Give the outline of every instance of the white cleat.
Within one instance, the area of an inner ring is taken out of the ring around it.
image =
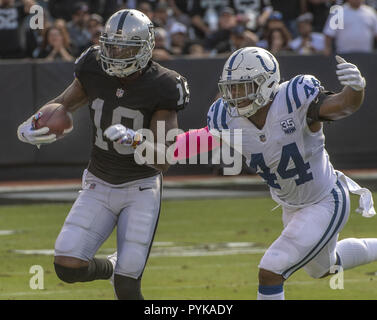
[[[108,260],[112,263],[113,267],[113,272],[111,278],[110,276],[110,281],[113,286],[114,286],[114,272],[117,260],[117,252],[116,252],[112,254],[107,257]]]

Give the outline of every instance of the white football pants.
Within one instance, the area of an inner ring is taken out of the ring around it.
[[[335,263],[337,259],[336,252],[336,245],[339,233],[342,230],[348,219],[350,210],[350,205],[349,192],[346,185],[338,180],[330,194],[321,201],[313,205],[299,209],[293,209],[283,208],[283,219],[284,229],[280,236],[275,240],[265,253],[258,267],[281,275],[286,279],[293,273],[302,267],[311,277],[318,278],[326,274]]]
[[[85,170],[83,177],[82,189],[67,217],[55,244],[55,256],[64,256],[75,257],[87,261],[92,259],[99,248],[110,235],[117,225],[117,248],[118,256],[115,273],[136,279],[141,277],[147,261],[158,222],[161,202],[162,176],[158,175],[134,181],[118,186],[111,185],[107,183]]]

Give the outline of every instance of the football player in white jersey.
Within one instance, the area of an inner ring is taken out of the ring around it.
[[[350,115],[359,109],[363,101],[366,82],[356,66],[337,56],[337,76],[344,89],[338,93],[326,92],[318,79],[311,75],[298,75],[289,81],[280,83],[279,64],[273,55],[264,49],[253,47],[238,49],[226,61],[219,84],[222,97],[213,103],[208,113],[208,129],[212,135],[221,137],[221,131],[228,129],[242,129],[242,153],[246,160],[269,185],[272,197],[282,207],[284,228],[281,234],[272,244],[265,253],[259,264],[259,278],[258,299],[284,299],[283,285],[285,280],[298,269],[303,268],[311,277],[320,278],[328,275],[331,267],[339,264],[344,270],[377,260],[377,239],[345,239],[338,242],[338,236],[347,221],[350,209],[349,191],[360,195],[360,209],[362,214],[368,217],[374,215],[373,200],[369,190],[362,188],[339,171],[334,170],[324,146],[323,121],[332,121],[341,119]]]

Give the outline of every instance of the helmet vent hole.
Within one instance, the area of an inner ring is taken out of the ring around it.
[[[272,88],[273,84],[274,86],[275,81],[273,81],[273,83],[272,81],[270,85],[268,85],[268,88]]]

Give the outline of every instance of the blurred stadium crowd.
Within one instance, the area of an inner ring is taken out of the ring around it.
[[[269,50],[274,54],[322,54],[329,55],[333,53],[370,52],[376,49],[377,29],[377,0],[196,0],[88,0],[84,1],[64,0],[0,0],[0,59],[17,59],[24,58],[71,61],[88,47],[99,42],[99,38],[106,20],[117,10],[125,8],[135,8],[145,13],[154,22],[156,35],[156,45],[154,51],[154,60],[168,60],[177,57],[209,57],[228,54],[239,48],[247,46],[259,46]],[[29,22],[33,15],[29,10],[35,3],[44,9],[43,29],[31,29]],[[343,7],[342,17],[337,17],[337,23],[344,19],[344,28],[332,28],[330,22],[331,18],[330,9],[335,4]]]

